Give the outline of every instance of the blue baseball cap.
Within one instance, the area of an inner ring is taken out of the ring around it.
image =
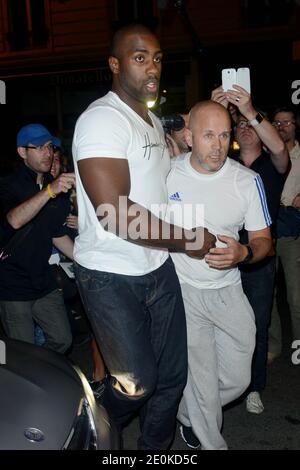
[[[59,147],[61,146],[61,140],[56,137],[51,135],[47,129],[41,124],[30,124],[21,128],[17,135],[17,147],[23,147],[29,145],[27,144],[32,144],[37,146],[42,145],[50,141],[52,142],[54,146]]]

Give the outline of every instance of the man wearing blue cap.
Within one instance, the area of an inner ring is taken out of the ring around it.
[[[36,322],[43,330],[45,335],[45,347],[62,353],[69,349],[72,339],[69,324],[61,292],[59,291],[48,261],[51,254],[53,244],[69,258],[73,258],[73,243],[65,232],[66,208],[61,195],[68,192],[75,183],[74,173],[63,173],[54,180],[50,174],[53,157],[53,146],[60,146],[60,140],[52,135],[45,127],[39,124],[30,124],[20,129],[17,138],[17,152],[24,162],[19,170],[1,181],[0,190],[0,198],[4,215],[2,240],[0,242],[0,315],[5,332],[9,337],[34,343],[34,327]]]

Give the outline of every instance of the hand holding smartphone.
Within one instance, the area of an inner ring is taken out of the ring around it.
[[[222,71],[222,86],[224,91],[230,90],[234,90],[232,85],[238,85],[245,89],[249,94],[251,93],[250,76],[250,71],[248,67],[244,67],[236,70],[232,68],[224,69]]]

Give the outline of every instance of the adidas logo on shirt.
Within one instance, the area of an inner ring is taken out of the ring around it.
[[[180,194],[177,192],[176,192],[170,196],[169,199],[175,201],[181,201]]]

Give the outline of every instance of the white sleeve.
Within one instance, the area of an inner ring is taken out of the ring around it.
[[[245,229],[248,231],[252,231],[261,230],[271,225],[272,221],[269,212],[266,197],[263,183],[260,176],[258,174],[253,178],[253,182],[249,189],[248,208],[245,217]]]
[[[77,161],[88,158],[102,157],[115,158],[127,158],[128,148],[131,137],[131,130],[128,122],[124,116],[116,110],[108,107],[99,107],[87,111],[80,117],[76,125],[73,142],[76,151],[75,158]]]

